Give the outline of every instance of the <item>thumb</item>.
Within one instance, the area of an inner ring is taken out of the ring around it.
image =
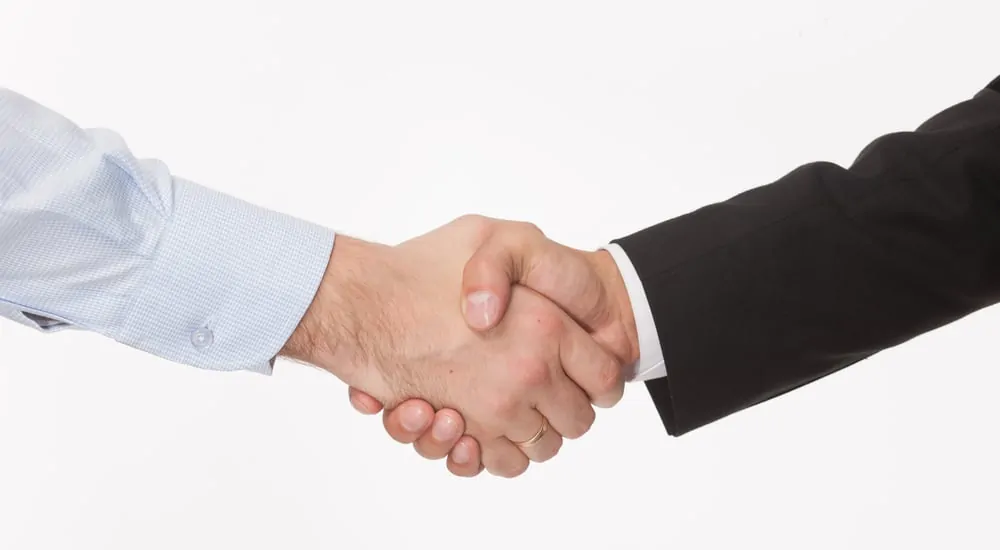
[[[531,261],[536,244],[545,237],[533,225],[510,222],[500,222],[495,230],[467,261],[463,274],[462,309],[467,323],[473,330],[484,331],[495,327],[505,314],[510,300],[512,285],[520,282],[525,272],[525,266]]]
[[[485,330],[493,327],[504,317],[510,298],[512,284],[519,284],[529,288],[551,300],[589,331],[596,330],[608,321],[612,309],[603,278],[587,253],[564,246],[548,239],[532,225],[508,222],[496,230],[468,261],[463,274],[463,311],[470,327],[476,330]]]
[[[493,328],[504,315],[509,301],[513,282],[506,265],[508,260],[502,252],[488,249],[484,247],[477,251],[466,265],[463,277],[463,291],[462,308],[467,324],[474,330],[483,331]]]

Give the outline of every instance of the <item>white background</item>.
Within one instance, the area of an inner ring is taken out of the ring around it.
[[[779,177],[801,163],[823,159],[847,164],[874,136],[915,127],[935,112],[973,95],[999,72],[995,1],[606,1],[415,2],[0,0],[0,82],[86,125],[119,131],[139,156],[163,158],[175,173],[252,201],[370,239],[396,243],[468,212],[535,221],[554,238],[584,249]],[[798,391],[675,440],[666,436],[643,387],[632,386],[620,408],[602,412],[590,436],[568,444],[559,457],[516,480],[450,478],[442,463],[426,462],[385,436],[379,420],[354,414],[339,380],[310,368],[282,362],[273,377],[205,372],[156,359],[89,334],[42,335],[0,322],[0,549],[637,548],[995,548],[1000,478],[996,426],[1000,312],[990,309]]]

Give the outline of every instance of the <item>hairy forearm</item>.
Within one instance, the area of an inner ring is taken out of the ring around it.
[[[380,246],[339,235],[322,281],[312,302],[299,324],[281,351],[280,355],[316,365],[346,380],[354,377],[359,366],[369,363],[370,358],[367,352],[371,347],[362,344],[370,339],[363,328],[363,320],[378,312],[372,312],[366,303],[373,301],[359,281],[365,279],[365,273],[378,272],[377,268],[372,269],[373,253]]]
[[[339,235],[325,273],[316,295],[296,329],[280,352],[282,356],[315,365],[333,374],[349,385],[363,389],[387,406],[398,403],[400,390],[407,387],[400,375],[401,365],[390,356],[394,351],[406,346],[405,340],[413,330],[413,321],[405,304],[409,275],[403,254],[397,248]]]

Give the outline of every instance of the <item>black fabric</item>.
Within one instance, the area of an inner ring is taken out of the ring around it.
[[[813,381],[1000,300],[1000,94],[988,91],[943,111],[915,130],[881,137],[868,146],[849,169],[823,162],[804,165],[777,181],[618,240],[634,264],[646,290],[661,341],[668,377],[646,383],[668,433],[679,435]]]

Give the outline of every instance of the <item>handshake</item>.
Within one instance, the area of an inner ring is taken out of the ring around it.
[[[558,453],[563,439],[583,436],[595,420],[593,406],[610,407],[620,400],[628,370],[637,364],[666,431],[675,437],[810,383],[877,353],[1000,301],[1000,77],[979,94],[936,115],[913,132],[897,132],[871,142],[848,169],[823,161],[801,166],[775,181],[620,238],[621,250],[586,252],[556,244],[531,225],[469,216],[393,248],[339,236],[328,263],[329,230],[241,203],[171,175],[160,162],[135,160],[116,134],[84,130],[25,98],[0,89],[0,159],[11,165],[0,168],[0,315],[42,330],[81,326],[165,358],[202,367],[268,367],[275,353],[319,366],[349,384],[354,407],[371,415],[386,407],[386,431],[430,459],[449,457],[449,470],[470,477],[482,471],[511,478]],[[256,320],[276,307],[262,293],[289,290],[281,321],[299,321],[295,329],[274,330],[271,323],[233,323],[212,353],[207,323],[217,316]],[[283,270],[253,270],[253,280],[232,279],[248,262],[261,257],[282,268],[317,259],[307,277],[278,290]],[[669,350],[660,345],[659,333],[670,340]],[[247,340],[258,348],[242,356]]]
[[[595,419],[593,405],[610,408],[622,398],[626,368],[638,360],[638,337],[629,298],[617,266],[608,251],[586,252],[559,245],[530,224],[467,216],[393,248],[338,235],[328,267],[312,304],[280,354],[322,367],[351,386],[351,401],[358,410],[372,415],[385,407],[385,428],[398,442],[413,443],[421,455],[432,460],[449,456],[448,469],[457,476],[475,476],[484,468],[493,475],[515,477],[527,470],[530,461],[543,462],[558,454],[563,439],[585,435]]]

